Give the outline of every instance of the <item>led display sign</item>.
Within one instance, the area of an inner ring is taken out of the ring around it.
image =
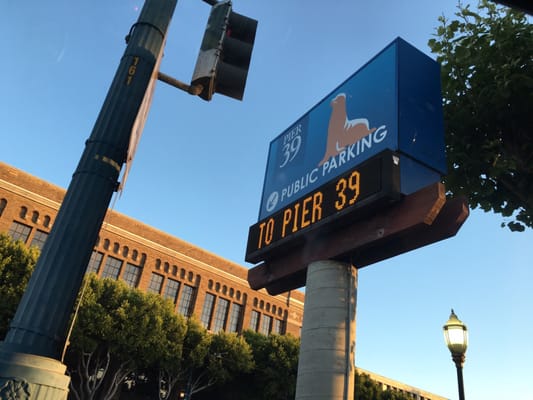
[[[297,200],[289,204],[279,211],[250,227],[246,256],[246,261],[255,262],[261,260],[264,254],[279,251],[297,242],[299,238],[303,238],[305,234],[327,225],[327,230],[347,223],[363,216],[380,205],[388,204],[400,198],[399,190],[400,182],[400,159],[398,155],[389,151],[385,151],[362,164],[349,170]]]
[[[409,195],[439,181],[446,172],[440,81],[440,66],[435,61],[400,38],[397,38],[270,143],[259,214],[259,222],[250,227],[246,256],[247,261],[256,262],[274,257],[305,238],[305,234],[319,235],[332,230],[401,195]],[[394,162],[385,154],[394,154]]]

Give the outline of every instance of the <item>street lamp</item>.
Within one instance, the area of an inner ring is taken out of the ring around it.
[[[465,400],[462,370],[465,359],[465,354],[468,343],[468,334],[466,325],[459,320],[452,308],[450,317],[443,327],[443,331],[446,344],[452,355],[452,358],[456,366],[459,391],[459,400]]]

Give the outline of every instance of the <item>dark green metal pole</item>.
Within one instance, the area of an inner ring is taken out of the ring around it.
[[[462,353],[457,354],[452,354],[452,358],[456,366],[457,374],[458,386],[459,400],[465,400],[464,388],[463,377],[463,367],[465,360],[465,355],[464,353]]]
[[[50,234],[44,246],[36,267],[0,350],[0,399],[64,399],[68,392],[68,377],[64,376],[65,367],[59,361],[65,344],[69,322],[91,253],[113,193],[117,188],[119,175],[126,157],[132,128],[154,70],[177,0],[146,0],[139,18],[128,36],[128,44],[106,98],[68,189]],[[97,67],[97,59],[92,63]]]

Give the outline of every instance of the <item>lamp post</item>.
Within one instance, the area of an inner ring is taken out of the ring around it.
[[[443,331],[446,344],[452,355],[452,358],[456,366],[459,392],[459,400],[465,400],[462,369],[465,359],[465,354],[468,343],[468,333],[466,325],[459,320],[452,308],[450,317],[443,327]]]

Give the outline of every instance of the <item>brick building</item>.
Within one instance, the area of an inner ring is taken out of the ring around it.
[[[249,328],[262,333],[289,333],[299,337],[302,323],[304,295],[300,290],[272,297],[265,291],[254,291],[248,286],[246,268],[112,210],[109,209],[88,266],[88,271],[96,272],[99,276],[122,280],[130,286],[141,290],[160,294],[174,303],[177,312],[187,316],[194,315],[212,332],[224,331],[239,332]],[[0,232],[8,232],[13,238],[22,240],[28,245],[42,248],[50,230],[66,191],[6,164],[0,162]]]
[[[210,332],[226,331],[235,333],[249,328],[261,333],[289,333],[299,337],[303,319],[304,293],[297,291],[271,297],[265,290],[255,291],[248,286],[246,268],[110,209],[105,219],[88,266],[88,271],[96,272],[98,276],[122,280],[130,286],[149,292],[157,293],[175,303],[175,311],[189,317],[194,314]],[[30,246],[42,247],[48,235],[66,191],[0,161],[0,232],[6,232]],[[359,372],[368,375],[387,389],[402,392],[417,400],[445,400],[445,398],[359,368]]]

